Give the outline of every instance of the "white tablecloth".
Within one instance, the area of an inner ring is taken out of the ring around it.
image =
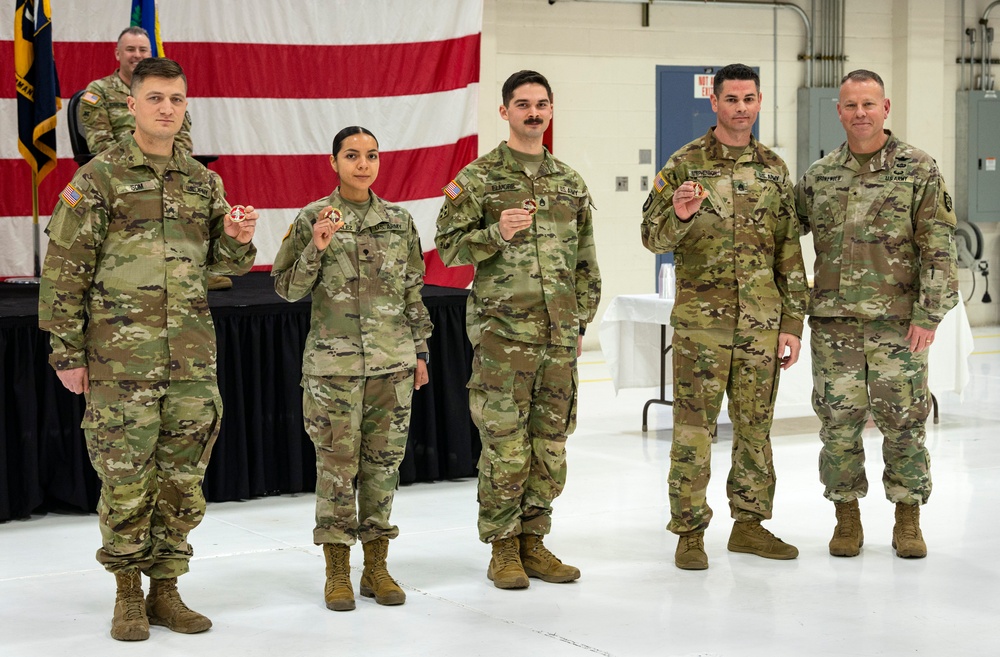
[[[672,335],[669,319],[674,302],[660,299],[654,294],[622,295],[612,299],[602,319],[599,331],[600,342],[616,391],[628,388],[653,388],[660,384],[660,328],[666,324],[667,346]],[[939,326],[929,356],[930,386],[932,393],[951,391],[961,394],[969,380],[968,357],[973,350],[973,337],[963,303],[959,303],[944,319]],[[781,375],[775,411],[775,418],[808,416],[813,414],[811,403],[812,383],[808,325],[805,325],[799,361]],[[669,385],[672,379],[670,363],[668,359],[665,379]]]

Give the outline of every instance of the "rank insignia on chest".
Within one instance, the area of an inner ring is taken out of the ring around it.
[[[746,183],[742,181],[734,181],[734,187],[735,193],[739,195],[744,195],[748,193],[748,189]]]

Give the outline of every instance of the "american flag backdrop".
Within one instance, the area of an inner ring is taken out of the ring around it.
[[[158,3],[165,55],[180,62],[188,77],[194,153],[220,155],[211,168],[223,176],[230,202],[257,206],[262,216],[257,232],[258,266],[269,266],[288,227],[300,207],[329,193],[338,182],[328,162],[332,138],[343,126],[363,125],[378,137],[382,158],[380,174],[372,189],[383,198],[405,206],[415,218],[425,251],[429,283],[463,286],[471,279],[471,269],[446,270],[433,252],[434,223],[443,198],[441,190],[477,153],[477,112],[482,4],[479,0],[210,0],[169,0]],[[31,215],[30,170],[17,151],[12,20],[4,20],[0,36],[0,276],[25,275],[31,272]],[[114,41],[129,20],[130,0],[101,1],[63,0],[53,4],[54,50],[62,92],[65,97],[115,70]],[[40,187],[41,227],[45,225],[59,194],[75,172],[63,108],[58,117],[58,166]]]

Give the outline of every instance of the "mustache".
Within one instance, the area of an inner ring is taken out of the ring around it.
[[[524,123],[527,125],[539,125],[543,123],[543,121],[539,118],[528,118],[530,119],[526,119]]]

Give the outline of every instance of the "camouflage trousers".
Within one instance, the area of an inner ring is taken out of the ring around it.
[[[472,419],[479,429],[483,447],[478,466],[479,535],[482,541],[489,542],[523,533],[545,535],[551,530],[552,501],[564,490],[567,472],[565,444],[568,435],[575,429],[576,415],[577,372],[575,347],[524,343],[485,333],[475,349],[469,395]]]
[[[389,520],[407,440],[414,379],[414,370],[404,370],[376,376],[304,376],[302,381],[304,421],[307,433],[316,447],[316,523],[313,540],[318,545],[326,543],[352,545],[359,539],[364,543],[382,537],[395,539],[400,531]]]
[[[674,403],[673,408],[673,435],[668,483],[671,517],[667,529],[680,535],[706,530],[713,515],[706,496],[711,470],[711,448],[724,393],[728,394],[730,418],[733,424],[732,462],[726,483],[731,515],[737,521],[770,519],[776,479],[773,465],[770,432],[778,380],[777,331],[700,329],[696,330],[677,329],[672,338]]]
[[[848,501],[865,496],[868,490],[862,434],[869,412],[883,435],[882,452],[884,467],[882,479],[886,497],[893,503],[923,504],[931,494],[930,457],[925,445],[925,425],[931,405],[927,374],[927,351],[911,354],[906,337],[909,320],[887,320],[873,321],[850,318],[810,317],[811,347],[814,384],[813,407],[822,424],[820,434],[823,445],[819,460],[820,478],[825,487],[825,497],[835,502]]]
[[[90,459],[102,483],[98,509],[102,543],[96,559],[112,572],[135,567],[152,578],[160,579],[176,577],[187,572],[193,551],[187,540],[188,535],[204,518],[206,507],[202,484],[212,448],[218,436],[222,414],[222,405],[216,381],[91,381],[82,425]]]

